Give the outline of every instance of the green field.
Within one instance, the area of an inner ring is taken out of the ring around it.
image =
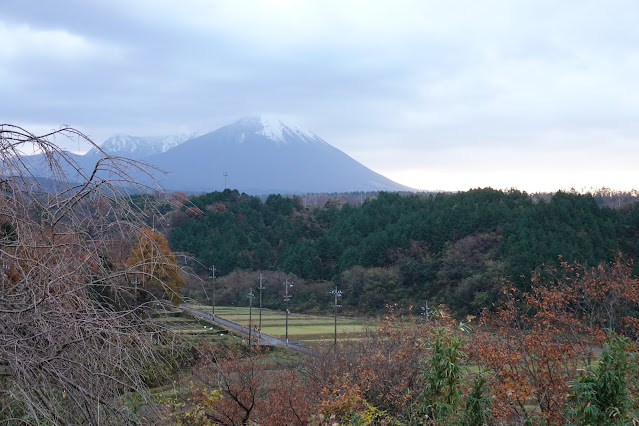
[[[295,314],[289,314],[288,325],[289,340],[316,341],[325,341],[334,339],[334,317],[326,316]],[[275,337],[284,338],[286,334],[285,321],[286,317],[285,312],[266,309],[262,309],[262,332]],[[363,335],[365,327],[373,325],[371,321],[367,322],[361,319],[342,318],[338,316],[337,331],[339,340],[358,338]],[[249,307],[237,307],[215,306],[215,314],[222,318],[245,326],[249,325]],[[254,328],[259,326],[259,308],[252,308],[252,323]],[[204,311],[211,312],[211,306],[195,304],[189,304],[191,308]]]

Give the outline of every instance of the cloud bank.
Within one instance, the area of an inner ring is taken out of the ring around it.
[[[267,114],[291,117],[369,167],[401,183],[423,189],[461,190],[479,186],[516,187],[531,191],[575,187],[639,188],[639,130],[635,118],[639,100],[639,29],[633,19],[639,15],[639,4],[633,1],[584,2],[518,1],[270,1],[214,2],[202,0],[143,0],[102,2],[5,0],[0,20],[0,118],[42,132],[69,123],[100,142],[115,133],[146,135],[210,131],[244,115]]]

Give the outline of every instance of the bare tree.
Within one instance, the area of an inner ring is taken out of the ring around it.
[[[148,393],[140,370],[157,361],[159,335],[142,314],[145,306],[134,303],[138,290],[133,283],[141,265],[127,265],[121,252],[132,246],[143,224],[141,211],[129,202],[129,193],[151,189],[135,182],[140,175],[153,182],[148,165],[128,159],[113,157],[104,152],[92,169],[84,169],[54,143],[57,138],[66,137],[89,143],[99,149],[88,137],[74,129],[66,127],[42,136],[36,136],[21,127],[0,124],[0,296],[0,424],[128,424],[137,422],[125,404],[126,396],[146,397]],[[26,158],[26,152],[39,155]]]

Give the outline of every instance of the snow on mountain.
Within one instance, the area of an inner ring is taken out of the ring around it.
[[[117,135],[109,138],[99,147],[109,154],[125,156],[135,158],[141,158],[165,152],[175,147],[196,136],[195,134],[183,135],[176,135],[153,137],[142,137],[127,135]],[[100,152],[94,147],[87,155],[94,155]]]
[[[310,143],[325,142],[312,132],[296,124],[284,124],[283,121],[275,117],[262,116],[258,119],[247,119],[250,120],[258,120],[263,129],[258,133],[273,141],[280,143],[288,143],[296,138],[306,143]]]
[[[412,189],[395,182],[371,170],[310,131],[281,119],[253,117],[242,119],[209,133],[194,138],[189,135],[162,137],[140,137],[125,135],[114,136],[103,143],[101,149],[109,154],[142,160],[158,169],[149,170],[155,177],[151,180],[148,175],[131,170],[130,177],[142,184],[154,185],[157,181],[166,189],[197,193],[231,188],[251,194],[292,194],[332,192],[371,191],[408,191]],[[99,150],[95,149],[84,155],[71,155],[76,165],[67,171],[71,181],[74,181],[79,169],[86,173],[90,173],[101,155]],[[30,160],[35,165],[44,160],[41,156],[35,156]],[[103,171],[105,179],[111,178],[107,171]]]
[[[210,133],[192,139],[166,152],[151,156],[144,160],[169,173],[159,179],[166,189],[192,192],[205,192],[224,189],[224,185],[252,194],[362,191],[379,190],[400,191],[411,190],[374,172],[331,145],[312,132],[279,119],[253,117],[239,120]]]

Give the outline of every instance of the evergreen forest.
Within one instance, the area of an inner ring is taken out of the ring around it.
[[[334,282],[343,289],[345,306],[360,313],[378,314],[384,311],[387,305],[417,306],[427,300],[432,306],[443,304],[459,316],[478,313],[492,306],[500,298],[505,280],[521,291],[529,290],[534,276],[552,280],[552,270],[563,262],[574,262],[591,267],[612,262],[620,255],[629,262],[635,260],[639,249],[639,203],[627,203],[612,207],[604,205],[602,197],[572,192],[558,192],[546,197],[535,197],[517,190],[503,191],[487,188],[455,193],[416,194],[380,193],[356,205],[330,200],[321,206],[305,207],[303,198],[271,195],[264,199],[228,190],[183,199],[182,209],[166,212],[171,224],[169,242],[174,250],[192,254],[201,265],[215,265],[218,277],[239,271],[283,271],[311,283]],[[293,307],[310,301],[301,298],[291,301]]]

